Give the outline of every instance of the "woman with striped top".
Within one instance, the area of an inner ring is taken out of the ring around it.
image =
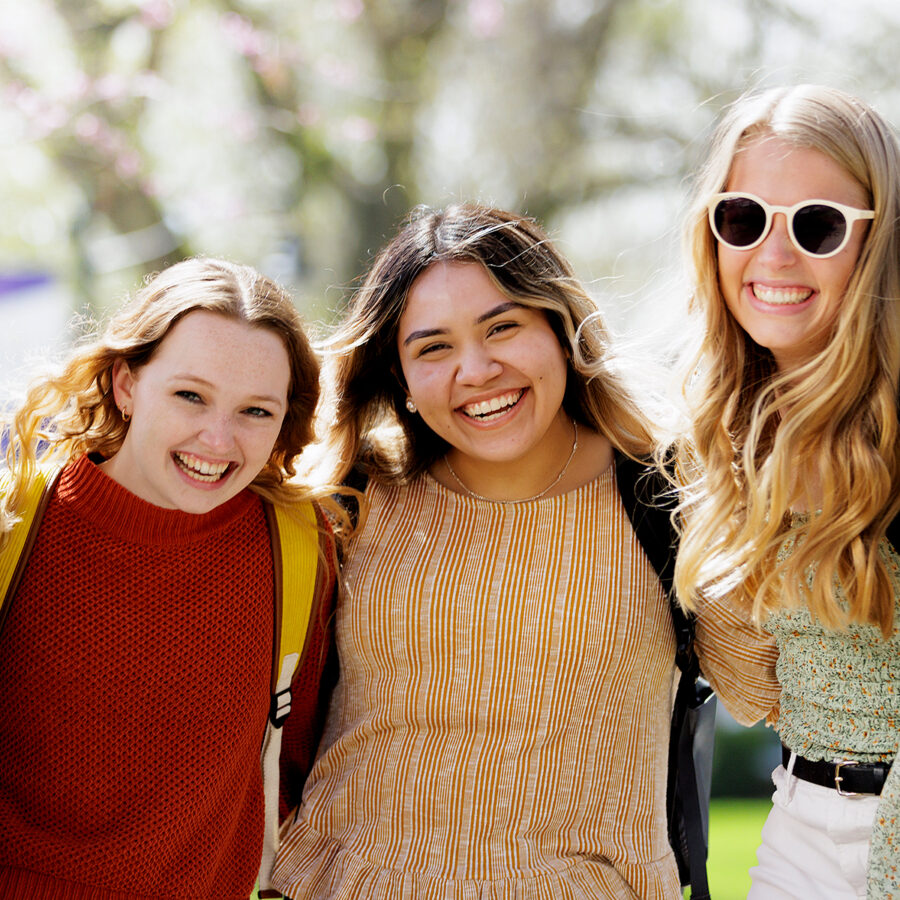
[[[615,373],[607,333],[573,272],[533,221],[501,211],[465,205],[417,213],[381,253],[330,345],[336,411],[327,454],[331,477],[345,478],[354,465],[368,476],[361,529],[347,550],[346,593],[335,620],[341,671],[317,761],[284,831],[273,883],[291,898],[518,898],[673,898],[681,895],[665,822],[667,739],[675,679],[674,640],[666,597],[628,522],[615,486],[614,452],[643,457],[653,450],[652,428]],[[739,619],[726,614],[698,627],[698,648],[712,682],[745,722],[767,715],[776,699],[772,649]]]

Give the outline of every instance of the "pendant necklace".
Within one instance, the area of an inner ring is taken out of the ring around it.
[[[539,499],[544,496],[561,481],[568,469],[575,455],[578,445],[578,431],[577,422],[572,418],[573,432],[573,441],[570,453],[564,465],[554,480],[546,487],[535,495],[525,498],[505,500],[487,497],[472,490],[461,480],[454,470],[446,454],[443,460],[449,473],[457,484],[461,487],[466,494],[478,499],[489,502],[509,504],[524,503]]]

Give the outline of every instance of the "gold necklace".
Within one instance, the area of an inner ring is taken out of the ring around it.
[[[524,503],[541,498],[560,482],[566,473],[575,455],[578,445],[578,435],[577,422],[572,418],[573,432],[573,442],[570,454],[561,470],[553,481],[539,493],[526,498],[503,500],[487,497],[472,490],[461,480],[454,470],[446,454],[443,460],[449,473],[466,494],[484,501],[507,504]]]

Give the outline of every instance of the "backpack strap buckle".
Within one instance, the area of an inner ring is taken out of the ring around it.
[[[290,712],[291,708],[292,698],[290,686],[286,688],[272,693],[271,698],[269,714],[269,720],[274,728],[280,728],[283,724]]]

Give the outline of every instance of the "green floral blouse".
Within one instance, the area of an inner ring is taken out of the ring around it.
[[[886,541],[884,551],[895,586],[896,601],[893,636],[886,641],[875,626],[854,624],[842,631],[831,630],[813,621],[806,608],[781,611],[770,616],[764,627],[774,636],[780,652],[776,669],[782,692],[776,728],[784,745],[809,760],[853,759],[862,762],[894,760],[900,740],[900,557]],[[900,900],[900,763],[892,767],[882,793],[871,839],[866,900]]]

